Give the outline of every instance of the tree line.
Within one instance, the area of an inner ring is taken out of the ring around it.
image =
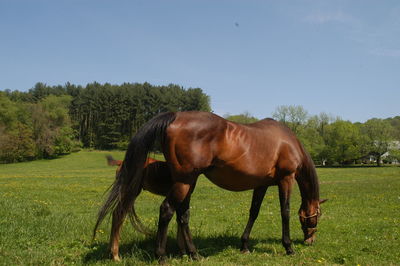
[[[44,158],[49,158],[84,148],[103,149],[125,148],[131,138],[144,123],[160,112],[173,111],[186,111],[193,110],[210,111],[210,98],[199,88],[185,88],[172,84],[165,86],[155,86],[148,83],[125,83],[120,85],[104,84],[95,82],[86,85],[85,87],[68,83],[64,85],[50,86],[43,83],[37,83],[33,88],[26,92],[5,90],[0,92],[0,162],[14,162]]]
[[[199,88],[184,88],[178,85],[154,86],[148,83],[125,83],[120,85],[104,84],[95,82],[82,86],[68,83],[64,85],[50,86],[38,82],[33,88],[26,92],[6,90],[0,92],[0,163],[14,162],[52,157],[86,148],[99,149],[125,149],[131,138],[144,123],[159,113],[167,111],[185,111],[192,110],[211,111],[209,97]],[[371,157],[379,164],[384,160],[400,160],[400,116],[384,119],[373,118],[363,123],[354,123],[323,113],[311,115],[301,106],[278,106],[272,114],[273,118],[287,125],[299,138],[317,164],[328,165],[368,162]],[[225,115],[228,120],[244,123],[251,123],[259,120],[247,113],[236,115]]]
[[[371,163],[371,158],[378,166],[383,161],[391,162],[394,161],[400,161],[400,116],[384,119],[373,118],[363,123],[353,123],[325,113],[321,113],[317,115],[309,115],[307,111],[301,106],[291,105],[287,106],[277,106],[271,117],[283,123],[291,129],[298,137],[317,164],[324,165],[343,165],[357,163]],[[226,118],[237,122],[253,122],[259,120],[248,113],[232,116],[226,116]]]

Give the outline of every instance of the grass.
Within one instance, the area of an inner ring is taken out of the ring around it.
[[[297,216],[300,199],[296,186],[292,200],[291,234],[296,254],[287,257],[280,242],[281,228],[277,188],[272,186],[267,193],[258,219],[251,234],[250,254],[241,254],[239,250],[241,233],[246,223],[251,199],[251,191],[237,193],[220,189],[203,177],[200,178],[191,202],[191,227],[195,243],[204,259],[192,262],[188,257],[179,257],[175,238],[176,230],[175,221],[171,222],[168,243],[169,265],[332,265],[336,264],[355,265],[400,265],[398,253],[400,246],[400,167],[364,168],[318,168],[321,185],[321,197],[330,199],[322,206],[323,215],[318,228],[317,242],[312,246],[302,245],[302,235]],[[107,166],[104,157],[108,152],[83,151],[59,159],[4,165],[0,165],[0,265],[70,265],[74,264],[111,265],[116,264],[109,260],[107,248],[110,226],[109,219],[102,225],[95,241],[91,242],[91,235],[97,212],[104,197],[104,193],[114,178],[115,168]],[[132,265],[158,264],[153,254],[155,240],[136,233],[127,222],[123,228],[121,246],[122,264]],[[152,229],[156,229],[159,204],[164,199],[143,191],[137,202],[137,210],[143,221]],[[123,158],[123,152],[111,152],[117,158]]]

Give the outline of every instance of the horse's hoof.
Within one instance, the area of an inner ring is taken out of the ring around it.
[[[289,248],[291,249],[287,249],[286,251],[286,255],[293,255],[296,253],[292,250],[294,249]]]
[[[315,243],[315,238],[313,237],[311,237],[309,238],[305,240],[304,239],[304,244],[307,245],[313,245],[314,241]]]
[[[121,260],[121,257],[120,259],[119,255],[116,255],[112,257],[113,261],[118,262],[122,261]]]
[[[167,263],[167,257],[166,256],[163,256],[159,257],[158,261],[159,265],[166,265]]]
[[[197,261],[203,259],[203,258],[199,253],[195,252],[196,253],[191,253],[190,256],[192,260],[196,260]]]
[[[249,254],[250,252],[248,248],[243,248],[240,250],[242,254]]]

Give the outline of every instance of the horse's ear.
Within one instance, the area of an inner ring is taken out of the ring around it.
[[[324,203],[329,199],[323,199],[319,201],[320,204]]]

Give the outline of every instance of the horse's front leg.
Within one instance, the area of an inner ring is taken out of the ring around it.
[[[241,240],[242,244],[241,248],[241,252],[245,253],[249,253],[248,245],[250,233],[254,224],[254,223],[258,216],[260,208],[268,186],[263,186],[265,187],[261,187],[254,189],[252,199],[249,217],[246,227],[242,235]]]
[[[281,211],[282,225],[282,243],[286,251],[286,254],[289,255],[294,254],[290,237],[290,198],[292,190],[294,179],[294,174],[286,176],[280,181],[279,186],[279,194]]]
[[[181,183],[175,183],[172,188],[168,195],[161,205],[160,208],[160,212],[158,228],[156,240],[156,249],[155,253],[158,258],[160,263],[164,263],[166,256],[166,249],[167,235],[168,225],[175,211],[177,211],[177,218],[179,230],[179,236],[177,237],[182,237],[187,247],[190,254],[195,253],[194,245],[192,246],[191,236],[188,227],[188,211],[190,199],[190,194],[193,189],[191,189],[192,185]],[[178,238],[178,243],[180,241]]]

